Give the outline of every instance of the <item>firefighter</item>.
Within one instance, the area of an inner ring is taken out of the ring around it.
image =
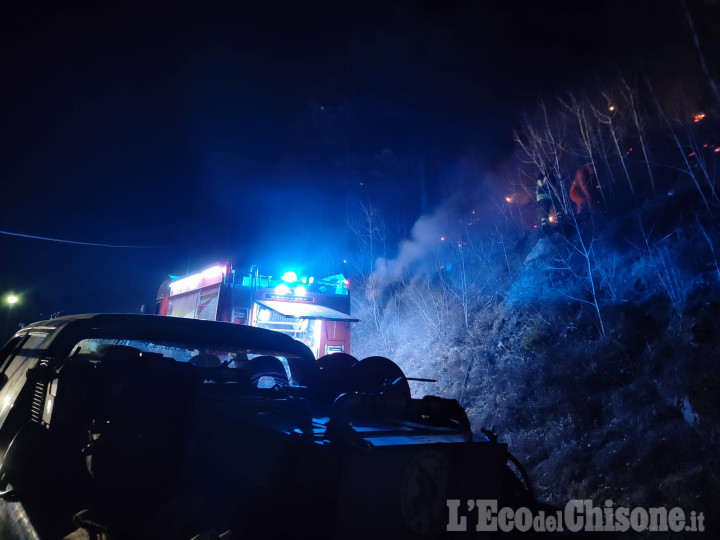
[[[561,201],[559,197],[563,197],[564,191],[563,183],[560,181],[551,173],[549,177],[549,184],[551,188],[552,205],[555,211],[556,223],[562,226],[565,222],[565,215]]]
[[[537,180],[536,197],[539,208],[540,224],[541,230],[546,231],[550,230],[550,212],[554,205],[553,200],[552,188],[549,179],[543,172],[539,172],[537,176]]]
[[[576,207],[576,213],[579,214],[592,211],[594,205],[592,185],[593,187],[596,180],[593,169],[592,164],[587,164],[577,170],[570,189],[570,197]]]

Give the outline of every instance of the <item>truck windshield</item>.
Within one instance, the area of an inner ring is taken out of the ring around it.
[[[231,348],[205,343],[183,343],[101,338],[88,338],[80,341],[73,347],[70,357],[77,360],[99,360],[109,352],[121,348],[125,350],[164,357],[182,363],[189,363],[195,366],[201,374],[209,377],[206,382],[233,382],[236,378],[232,376],[234,370],[241,370],[250,376],[254,385],[259,388],[269,388],[282,381],[283,385],[294,386],[288,359],[293,357],[281,351],[252,348]],[[226,376],[213,376],[214,370],[218,370],[218,375],[222,372]]]

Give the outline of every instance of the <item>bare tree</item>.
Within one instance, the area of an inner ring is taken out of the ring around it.
[[[554,258],[554,266],[548,266],[548,270],[569,273],[573,279],[581,283],[585,283],[589,299],[572,295],[568,293],[563,293],[570,299],[592,306],[596,314],[601,334],[605,335],[605,327],[600,307],[600,284],[602,280],[599,263],[597,259],[595,248],[595,236],[594,225],[591,220],[589,230],[586,234],[586,228],[579,223],[576,214],[571,214],[574,235],[563,235],[561,244],[556,248]],[[579,258],[579,264],[574,261]]]
[[[514,139],[524,155],[524,162],[533,165],[536,169],[552,175],[561,180],[560,184],[550,184],[556,202],[564,212],[569,213],[571,205],[565,189],[561,186],[564,176],[563,171],[568,167],[565,163],[568,159],[570,144],[569,128],[565,116],[549,111],[546,103],[539,103],[540,117],[536,125],[527,118],[522,121],[522,130],[514,132]],[[530,193],[531,199],[534,199],[534,194]]]
[[[713,214],[705,194],[699,182],[699,178],[689,160],[686,149],[682,143],[677,132],[674,128],[663,107],[656,93],[650,80],[646,77],[646,83],[650,91],[654,98],[657,109],[666,126],[675,146],[681,155],[685,167],[679,169],[691,177],[696,188],[709,214]]]
[[[360,202],[358,214],[350,221],[349,227],[357,242],[357,256],[352,259],[356,274],[364,283],[365,298],[369,304],[370,316],[376,333],[380,333],[382,324],[383,307],[382,300],[383,288],[379,282],[380,277],[376,271],[377,257],[386,254],[387,244],[389,233],[382,215],[378,207],[369,202]]]
[[[626,108],[636,130],[646,165],[653,193],[657,194],[654,174],[651,165],[651,161],[649,153],[646,128],[647,128],[646,118],[644,113],[641,108],[637,92],[622,76],[620,79],[620,90],[624,101],[622,106]]]
[[[355,265],[358,272],[362,275],[367,276],[375,270],[375,264],[377,257],[386,253],[388,234],[388,229],[379,208],[368,201],[360,201],[358,208],[358,213],[349,221],[349,227],[357,241],[357,251],[360,256]]]
[[[634,194],[635,190],[626,162],[626,155],[621,148],[620,142],[622,137],[621,132],[615,120],[617,115],[617,107],[614,102],[609,93],[603,91],[602,95],[605,101],[605,105],[604,109],[597,107],[592,107],[593,113],[600,124],[607,126],[607,130],[609,134],[614,149],[619,161],[630,190]]]
[[[408,309],[419,317],[427,336],[431,339],[443,340],[447,338],[448,330],[452,325],[451,299],[449,291],[444,287],[440,287],[433,283],[433,274],[426,273],[414,276],[404,282],[403,297],[408,304]],[[444,271],[438,265],[438,273]]]
[[[710,191],[710,197],[713,202],[718,202],[718,195],[715,185],[715,177],[711,175],[705,150],[708,146],[707,139],[703,141],[699,139],[703,134],[702,126],[704,121],[704,114],[697,112],[696,104],[691,101],[685,88],[677,87],[667,106],[657,106],[661,115],[675,130],[671,130],[674,141],[677,133],[677,139],[681,141],[684,152],[690,160],[691,170],[687,171],[689,174],[698,176],[697,180],[706,183]],[[654,96],[660,101],[653,91]]]
[[[696,221],[699,228],[710,249],[710,253],[713,259],[714,266],[719,280],[720,280],[720,266],[718,262],[718,258],[716,254],[714,244],[711,237],[701,222],[699,216],[696,215]]]
[[[640,229],[645,248],[634,247],[643,251],[650,257],[651,264],[660,283],[665,291],[675,310],[678,315],[682,315],[683,310],[686,298],[685,288],[677,267],[671,256],[667,243],[678,231],[675,230],[656,241],[651,241],[652,231],[646,232],[640,220]]]
[[[471,306],[482,293],[489,280],[489,274],[487,270],[488,262],[485,251],[486,248],[481,240],[474,241],[464,220],[459,225],[453,226],[449,222],[449,248],[453,267],[440,275],[443,283],[454,297],[462,310],[464,330],[468,332],[470,323],[469,316]]]
[[[597,140],[598,136],[595,127],[591,121],[592,117],[588,112],[588,105],[585,99],[577,98],[573,93],[568,93],[560,102],[566,110],[572,114],[576,123],[577,132],[580,142],[581,153],[585,159],[583,161],[589,162],[596,178],[599,178],[597,162],[599,155]],[[601,187],[600,191],[603,198],[605,198],[604,192]]]
[[[514,140],[520,147],[526,158],[526,163],[531,163],[538,169],[548,173],[561,174],[563,160],[567,151],[566,141],[567,135],[567,126],[561,117],[548,111],[548,107],[543,101],[538,104],[540,111],[540,119],[537,123],[538,127],[526,117],[523,121],[521,131],[514,131]]]
[[[686,0],[680,0],[680,4],[684,12],[698,56],[703,72],[711,88],[716,100],[720,105],[720,88],[713,73],[710,70],[707,64],[692,17],[685,1]]]

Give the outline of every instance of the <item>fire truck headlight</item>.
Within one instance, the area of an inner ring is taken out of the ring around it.
[[[280,284],[275,287],[275,292],[282,295],[289,294],[290,290],[288,286],[284,284]]]
[[[268,309],[262,308],[259,311],[259,312],[258,316],[261,321],[268,321],[270,318],[270,312]]]

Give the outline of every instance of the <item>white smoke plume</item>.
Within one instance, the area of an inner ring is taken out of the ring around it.
[[[368,279],[366,290],[366,295],[369,300],[379,300],[386,289],[408,278],[419,274],[431,268],[427,263],[429,257],[458,239],[453,237],[453,229],[457,235],[458,219],[476,210],[482,214],[499,203],[506,204],[507,178],[513,177],[506,172],[489,171],[472,156],[462,160],[453,170],[450,194],[433,212],[423,215],[415,222],[410,231],[409,237],[403,240],[395,257],[388,259],[381,257],[376,260],[375,269]],[[511,167],[508,163],[509,170],[517,170],[514,160]]]
[[[403,280],[409,270],[416,271],[419,264],[428,256],[436,251],[448,229],[448,217],[450,213],[451,203],[446,203],[432,213],[421,216],[415,223],[411,229],[409,237],[401,242],[397,257],[390,259],[381,257],[376,260],[375,269],[368,281],[367,285],[366,294],[369,299],[378,298],[386,288]]]

